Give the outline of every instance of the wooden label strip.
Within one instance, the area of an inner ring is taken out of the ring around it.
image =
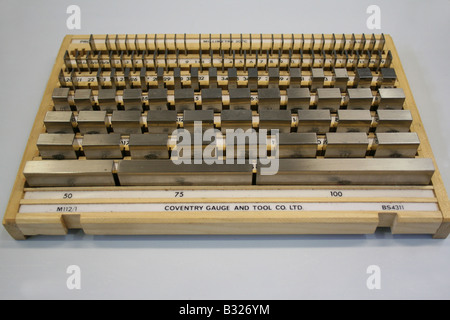
[[[242,190],[238,189],[234,190],[181,190],[128,190],[106,191],[102,190],[96,191],[74,191],[70,190],[54,191],[29,191],[25,192],[24,199],[49,199],[53,200],[78,199],[136,199],[149,198],[153,199],[164,198],[187,198],[191,199],[216,198],[222,199],[227,198],[239,199],[260,198],[274,199],[279,198],[293,198],[297,199],[306,198],[403,198],[434,198],[434,190],[424,189],[326,189],[274,190]]]
[[[49,204],[21,205],[18,213],[82,213],[145,212],[213,212],[224,211],[229,212],[250,211],[273,212],[280,212],[287,211],[291,212],[310,211],[369,211],[387,212],[410,211],[423,211],[434,212],[439,211],[437,203],[409,203],[405,202],[397,203],[380,203],[374,202],[370,203],[358,202],[349,203],[329,202],[304,203],[298,202],[259,202],[251,203],[247,202],[219,203],[211,203],[206,202],[202,203],[130,203],[108,204],[76,204],[70,205],[62,203],[60,204]]]

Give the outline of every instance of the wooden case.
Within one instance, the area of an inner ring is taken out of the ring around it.
[[[377,36],[384,44],[383,52],[391,51],[391,66],[396,70],[398,87],[403,88],[406,97],[405,108],[411,111],[413,118],[411,130],[417,133],[421,142],[417,157],[432,157],[436,169],[430,185],[397,187],[393,186],[287,186],[187,187],[173,186],[151,187],[83,187],[28,188],[23,172],[26,161],[33,160],[40,161],[36,143],[40,133],[46,132],[43,123],[46,112],[52,109],[52,93],[58,82],[60,71],[65,66],[64,55],[66,51],[97,49],[104,50],[111,46],[116,46],[125,51],[136,49],[158,50],[164,55],[164,46],[170,50],[179,49],[181,56],[185,49],[222,50],[235,50],[237,55],[241,49],[249,50],[288,49],[291,44],[293,51],[300,49],[296,39],[316,39],[304,47],[305,52],[326,39],[336,39],[334,35],[176,35],[120,35],[113,37],[101,47],[103,36],[93,36],[67,35],[63,41],[52,71],[30,135],[3,220],[3,225],[14,239],[24,239],[33,235],[65,235],[69,229],[82,229],[86,234],[107,235],[168,234],[362,234],[373,233],[377,227],[390,227],[393,234],[429,234],[436,238],[446,238],[450,232],[450,203],[414,100],[392,39],[389,35]],[[353,39],[362,39],[360,35],[344,35],[350,44]],[[168,90],[169,100],[173,93]],[[211,37],[221,41],[210,41]]]

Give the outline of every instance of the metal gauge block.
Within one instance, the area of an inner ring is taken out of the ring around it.
[[[222,89],[220,88],[210,88],[208,89],[202,89],[201,91],[202,103],[202,110],[212,110],[215,112],[221,112],[222,110]]]
[[[118,110],[113,112],[112,116],[111,121],[112,128],[115,133],[119,133],[124,135],[128,135],[132,133],[142,133],[141,124],[141,112],[136,110],[128,111]]]
[[[163,133],[170,134],[177,129],[177,112],[174,110],[149,110],[147,114],[147,124],[148,132],[152,134],[153,133]]]
[[[300,88],[301,86],[302,77],[301,76],[301,68],[290,68],[289,73],[290,80],[289,84],[289,88]]]
[[[276,149],[277,156],[280,158],[309,158],[316,157],[317,151],[317,135],[314,133],[281,133],[279,136],[279,140]],[[274,154],[272,151],[272,155]]]
[[[340,107],[342,98],[340,90],[337,88],[318,88],[317,91],[318,100],[317,105],[317,109],[327,109],[331,111],[332,112],[337,112],[337,111]]]
[[[82,142],[83,151],[87,159],[119,159],[123,158],[120,146],[120,142],[121,136],[120,134],[113,133],[111,134],[88,134],[84,135]]]
[[[431,158],[397,159],[366,158],[362,159],[278,159],[278,171],[272,175],[262,175],[265,165],[257,165],[256,185],[261,185],[425,185],[429,184],[435,169]]]
[[[45,187],[49,186],[54,187],[95,186],[115,186],[115,181],[112,173],[113,167],[113,160],[87,160],[83,161],[77,160],[42,160],[40,161],[27,161],[23,172],[29,186],[34,187]]]
[[[174,90],[174,94],[175,108],[177,112],[181,112],[185,110],[195,110],[194,89],[192,88],[183,88],[181,89],[176,89]]]
[[[234,89],[229,89],[229,96],[230,102],[229,109],[232,110],[239,110],[243,109],[246,110],[250,110],[251,108],[251,94],[250,89],[246,88],[238,88]]]
[[[370,129],[372,121],[372,117],[369,110],[338,110],[338,123],[337,127],[336,132],[361,132],[368,133]]]
[[[310,103],[311,99],[310,90],[307,88],[302,88],[298,87],[300,88],[287,88],[287,95],[288,99],[287,104],[287,109],[292,111],[290,112],[295,112],[298,110],[306,110],[310,108]]]
[[[80,111],[77,118],[77,124],[81,134],[106,134],[108,133],[106,125],[106,111]]]
[[[76,89],[75,92],[74,96],[74,100],[75,106],[77,111],[81,111],[85,110],[88,111],[92,111],[93,109],[92,100],[92,90],[90,89]]]
[[[374,97],[373,98],[372,92],[370,88],[349,88],[348,91],[348,102],[347,109],[356,110],[370,110],[371,108]]]
[[[245,133],[248,129],[252,129],[252,114],[251,110],[223,110],[221,114],[221,128],[222,134],[226,134],[226,129],[231,130],[242,129]]]
[[[258,141],[259,135],[255,132],[245,135],[238,135],[230,134],[226,135],[225,140],[225,153],[227,159],[257,159],[260,149],[258,148],[264,148],[265,151],[263,156],[267,156],[267,142],[265,138],[264,141]]]
[[[204,133],[206,130],[214,128],[214,114],[213,110],[185,110],[183,117],[183,123],[184,129],[188,130],[192,134],[196,132]]]
[[[339,88],[341,92],[346,92],[349,79],[348,73],[346,68],[335,68],[334,71],[334,77],[335,79],[334,84],[334,88]]]
[[[380,98],[379,107],[378,105],[378,110],[402,110],[406,98],[404,92],[402,88],[380,88],[378,91]]]
[[[256,68],[248,68],[248,87],[250,90],[251,91],[257,91],[258,89],[258,69]]]
[[[377,146],[375,152],[374,157],[407,158],[413,158],[417,153],[420,143],[417,133],[413,132],[400,132],[398,133],[377,133],[376,136],[377,142]]]
[[[44,133],[39,135],[38,139],[36,144],[39,151],[40,156],[44,159],[54,159],[58,160],[69,159],[78,159],[73,145],[75,136],[74,134],[52,134]]]
[[[355,74],[354,86],[356,87],[363,88],[370,88],[373,78],[372,72],[371,72],[370,68],[365,67],[367,68],[357,68]]]
[[[280,110],[280,98],[281,100],[280,92],[279,88],[260,88],[262,89],[258,89],[258,109],[259,111],[264,110]]]
[[[280,77],[279,68],[268,68],[268,75],[269,79],[268,88],[279,88],[279,83]]]
[[[396,79],[397,81],[397,76],[394,68],[381,68],[380,74],[379,81],[381,87],[393,87],[395,84]]]
[[[323,88],[324,84],[325,77],[323,68],[312,68],[311,71],[311,91],[314,92],[319,88]]]
[[[101,88],[98,92],[98,102],[100,110],[105,111],[109,113],[111,113],[115,110],[117,110],[116,91],[116,89],[105,89]]]
[[[168,141],[169,137],[168,134],[130,134],[129,146],[130,154],[132,159],[169,159],[169,154]]]
[[[238,81],[237,74],[237,69],[235,67],[229,68],[228,68],[227,72],[228,82],[228,86],[227,84],[228,90],[232,89],[236,89],[238,85],[237,82]]]
[[[171,160],[161,160],[157,159],[152,161],[144,160],[123,160],[119,162],[118,169],[118,175],[121,186],[134,185],[164,185],[168,186],[179,185],[252,185],[252,164],[176,164]]]
[[[261,110],[259,113],[259,129],[266,129],[270,132],[274,133],[273,129],[279,130],[279,133],[290,133],[291,129],[292,118],[290,110]]]
[[[124,89],[123,92],[123,99],[124,109],[127,111],[135,110],[139,111],[143,111],[142,102],[142,89],[140,88],[134,88],[130,89]]]
[[[376,131],[377,133],[390,132],[409,132],[412,122],[412,116],[410,110],[377,110],[377,124]]]
[[[311,132],[321,134],[329,132],[331,125],[331,117],[330,110],[298,110],[297,115],[298,113],[298,123],[297,132],[303,133],[307,132]]]
[[[44,124],[46,128],[47,133],[74,133],[73,123],[73,115],[72,111],[48,111],[45,116],[44,120]]]
[[[326,134],[326,141],[325,158],[361,158],[365,157],[368,147],[369,142],[366,133],[330,133],[330,132]]]
[[[168,101],[167,96],[168,96],[166,88],[159,88],[155,89],[149,89],[148,94],[149,111],[150,110],[168,110]]]
[[[59,87],[61,88],[56,88],[54,89],[52,94],[52,98],[54,105],[54,107],[56,111],[71,111],[71,108],[68,99],[70,90],[71,89],[63,87]]]

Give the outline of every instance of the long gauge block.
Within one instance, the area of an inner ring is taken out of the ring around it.
[[[450,203],[391,36],[381,34],[160,34],[110,35],[68,35],[64,38],[37,114],[3,221],[4,226],[13,238],[20,239],[35,235],[64,235],[71,229],[80,229],[89,234],[133,235],[139,234],[371,234],[379,227],[388,227],[396,234],[428,234],[436,238],[446,238],[450,231]]]

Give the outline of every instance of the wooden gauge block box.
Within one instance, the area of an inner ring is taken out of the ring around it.
[[[389,35],[323,34],[321,39],[311,34],[211,34],[207,36],[195,34],[122,34],[118,35],[67,35],[61,45],[30,134],[3,219],[3,226],[15,240],[37,235],[65,235],[73,228],[92,235],[221,234],[368,234],[386,226],[394,234],[425,234],[435,238],[446,238],[450,232],[450,203],[427,136],[393,41]],[[224,156],[197,159],[174,157],[175,139],[183,127],[193,132],[195,121],[202,121],[201,149],[206,148],[205,129],[210,129],[217,138],[217,151],[226,151]],[[250,159],[251,145],[237,156],[227,157],[226,135],[220,128],[251,128],[258,144],[258,159]],[[92,52],[98,53],[109,61],[99,69]],[[279,129],[279,153],[274,152],[274,129]],[[100,118],[83,120],[92,111]]]

